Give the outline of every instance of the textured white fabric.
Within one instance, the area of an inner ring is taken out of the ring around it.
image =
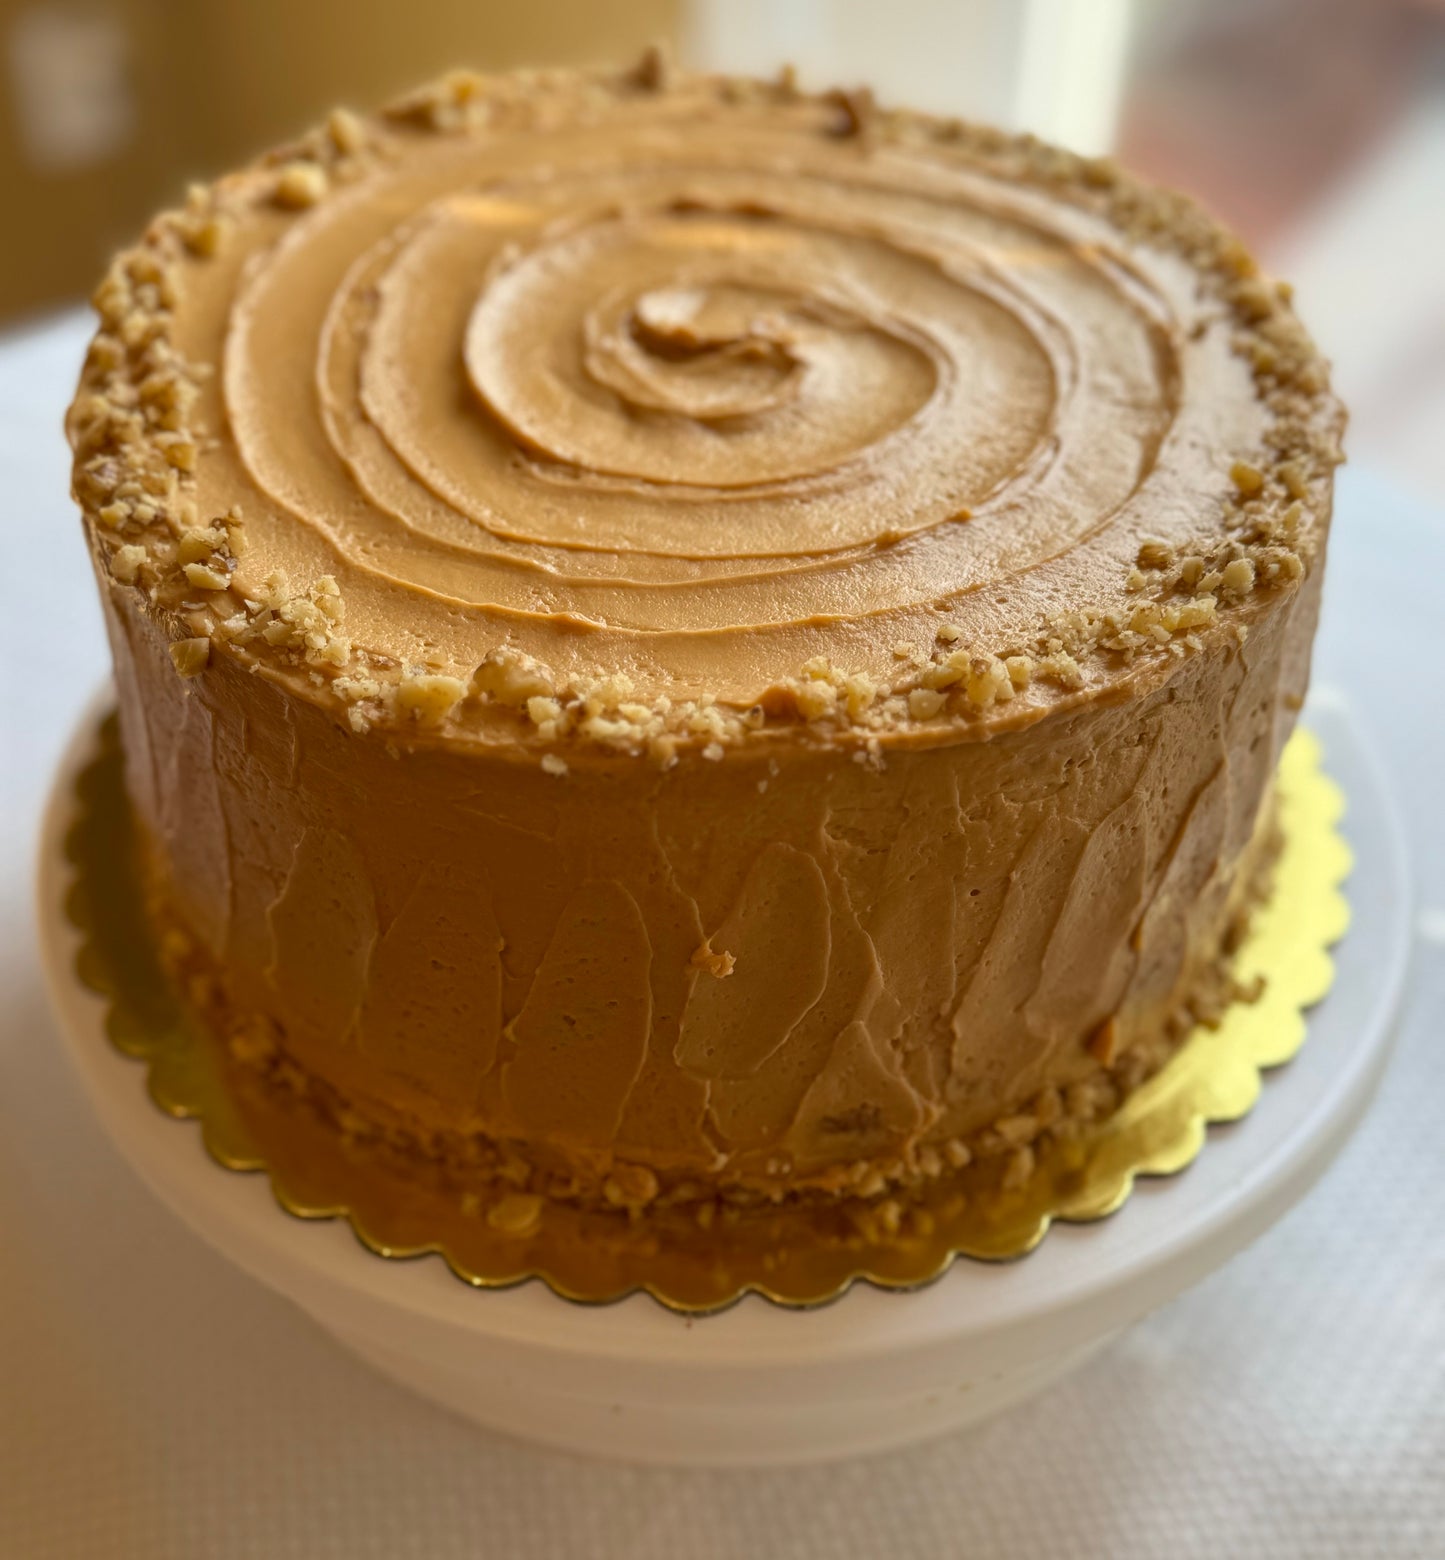
[[[1345,474],[1317,672],[1369,708],[1409,822],[1424,907],[1413,989],[1395,1062],[1361,1132],[1308,1200],[1256,1246],[1044,1397],[977,1432],[888,1457],[834,1468],[727,1474],[631,1470],[536,1452],[469,1428],[372,1377],[286,1305],[228,1267],[156,1205],[105,1145],[64,1068],[36,973],[29,886],[36,814],[65,735],[106,661],[57,431],[83,336],[71,316],[0,346],[0,471],[3,475],[3,874],[0,878],[0,1555],[6,1560],[397,1560],[401,1557],[785,1557],[789,1560],[998,1555],[1140,1557],[1445,1557],[1445,1052],[1445,830],[1439,821],[1442,679],[1432,668],[1445,569],[1445,520],[1411,508],[1381,483]]]

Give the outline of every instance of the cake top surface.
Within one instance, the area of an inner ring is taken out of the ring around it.
[[[233,656],[334,707],[353,726],[519,744],[557,771],[581,749],[722,758],[730,746],[784,735],[857,746],[964,739],[1160,675],[1220,632],[1236,635],[1311,568],[1327,515],[1342,415],[1283,287],[1265,280],[1237,241],[1184,199],[1135,184],[1111,165],[957,122],[877,110],[864,94],[802,94],[794,84],[676,75],[652,55],[627,73],[457,74],[369,119],[341,111],[297,145],[193,194],[118,260],[95,297],[101,320],[70,420],[78,494],[109,572],[166,617],[183,675]]]

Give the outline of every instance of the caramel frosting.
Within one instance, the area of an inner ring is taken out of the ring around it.
[[[1193,211],[1123,183],[1111,168],[907,115],[868,120],[792,90],[688,78],[657,91],[632,78],[458,79],[372,122],[341,115],[295,157],[235,176],[154,231],[139,268],[117,268],[100,306],[131,319],[145,290],[185,412],[163,453],[191,477],[186,497],[204,541],[170,594],[200,637],[232,644],[309,698],[342,701],[362,726],[397,716],[512,742],[529,699],[544,699],[523,731],[552,743],[576,735],[654,752],[662,728],[712,745],[800,715],[856,738],[918,725],[1016,724],[1168,650],[1131,574],[1144,544],[1197,556],[1250,499],[1270,521],[1298,498],[1318,500],[1335,432],[1321,368],[1281,299],[1233,242]],[[113,442],[115,406],[77,408],[81,448]],[[1298,456],[1279,505],[1254,485],[1283,452]],[[174,537],[144,524],[147,562],[175,572]],[[328,621],[287,634],[283,609],[312,620],[324,595]],[[136,377],[91,369],[100,394]],[[1118,647],[1085,665],[1099,636]]]
[[[315,136],[194,196],[119,261],[96,299],[102,322],[70,421],[77,476],[113,630],[130,779],[163,915],[188,938],[218,1024],[361,1120],[498,1175],[628,1202],[721,1185],[765,1192],[889,1183],[1000,1144],[1012,1153],[1130,1085],[1213,988],[1266,858],[1268,781],[1306,680],[1342,415],[1283,289],[1198,209],[1095,162],[957,123],[873,110],[860,97],[647,71],[452,79],[369,120],[340,112]]]

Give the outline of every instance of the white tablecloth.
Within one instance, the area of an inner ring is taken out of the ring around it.
[[[1421,903],[1414,983],[1396,1059],[1364,1127],[1315,1193],[1251,1251],[1131,1333],[1058,1389],[980,1431],[866,1463],[798,1471],[710,1474],[593,1465],[528,1449],[470,1428],[371,1377],[287,1305],[229,1268],[158,1207],[102,1141],[64,1067],[36,972],[30,882],[36,820],[56,755],[107,661],[68,486],[60,428],[85,326],[71,316],[0,345],[0,474],[5,508],[0,646],[4,823],[0,880],[0,1555],[7,1560],[383,1560],[468,1557],[813,1557],[1058,1556],[1445,1557],[1445,827],[1441,827],[1445,518],[1412,506],[1367,473],[1344,473],[1316,677],[1354,701],[1383,744],[1411,832]]]

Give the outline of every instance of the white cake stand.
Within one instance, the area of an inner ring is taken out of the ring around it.
[[[828,1307],[787,1311],[753,1296],[721,1315],[679,1317],[642,1295],[593,1308],[562,1301],[536,1281],[503,1291],[475,1291],[433,1258],[387,1262],[365,1251],[342,1221],[299,1221],[278,1209],[263,1175],[225,1172],[206,1157],[197,1125],[166,1118],[147,1097],[142,1067],[114,1051],[102,1031],[103,1005],[73,974],[78,937],[61,912],[68,874],[61,845],[73,812],[73,778],[92,752],[105,693],[84,717],[56,780],[40,846],[39,901],[44,966],[72,1061],[98,1117],[120,1154],[193,1230],[257,1279],[282,1293],[379,1372],[481,1424],[568,1450],[636,1461],[721,1465],[799,1463],[879,1451],[980,1421],[1056,1380],[1129,1325],[1204,1277],[1285,1213],[1319,1177],[1360,1119],[1385,1065],[1409,950],[1410,905],[1406,856],[1397,816],[1354,714],[1337,696],[1316,695],[1307,715],[1349,800],[1346,828],[1358,859],[1348,888],[1355,924],[1337,951],[1337,983],[1311,1016],[1304,1050],[1266,1083],[1254,1112],[1235,1126],[1213,1129],[1198,1162],[1176,1178],[1141,1182],[1119,1214],[1090,1226],[1056,1226],[1031,1256],[1005,1265],[961,1260],[935,1284],[913,1292],[884,1292],[861,1283]]]

